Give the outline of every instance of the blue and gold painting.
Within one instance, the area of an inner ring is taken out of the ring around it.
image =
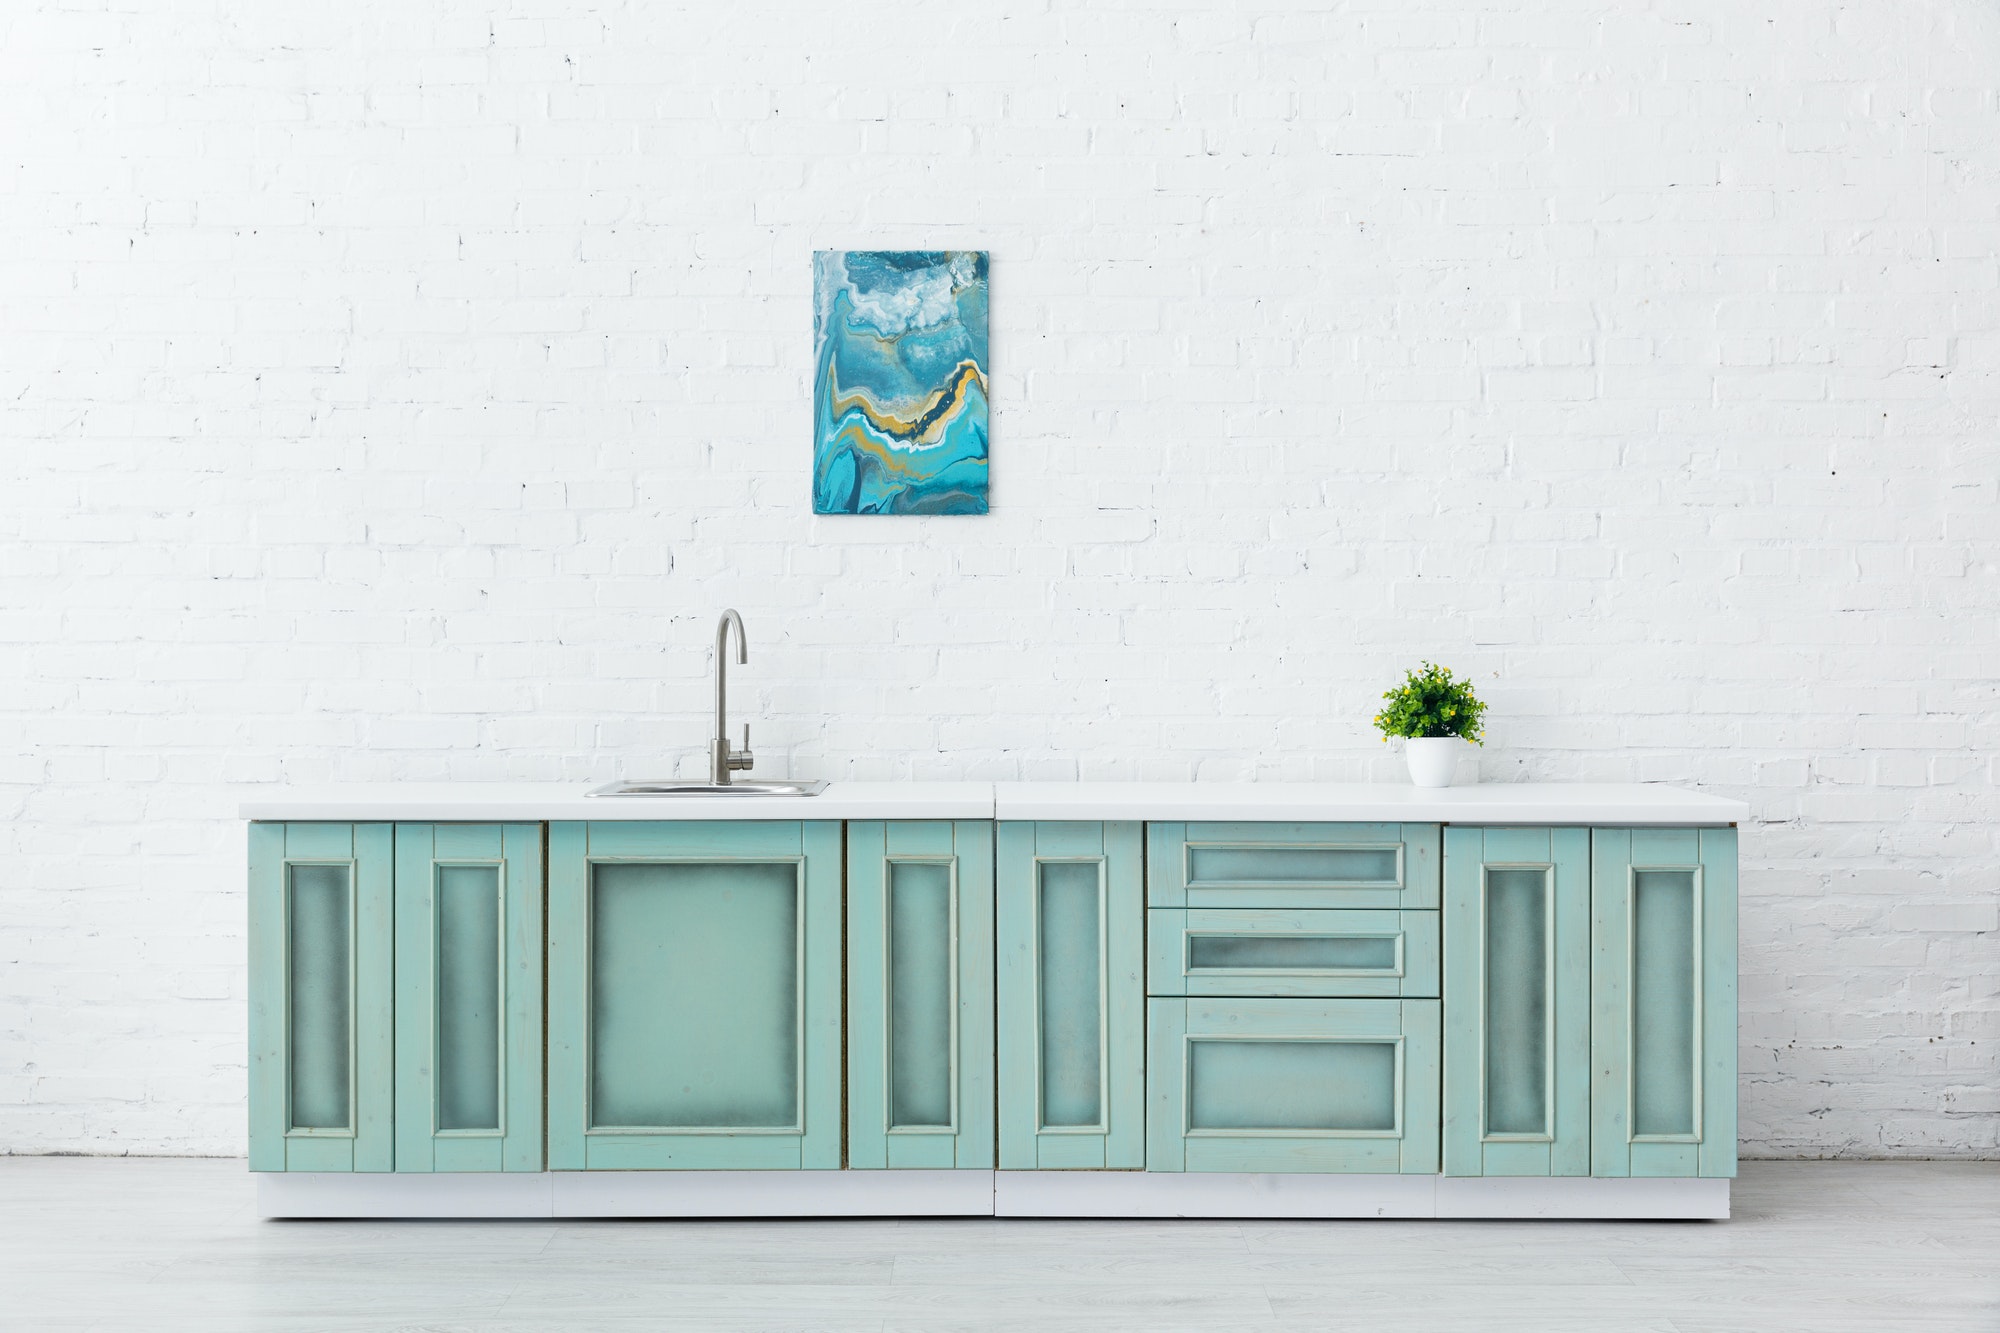
[[[984,514],[988,508],[988,255],[977,251],[824,251],[815,253],[815,391],[814,512],[820,514]]]

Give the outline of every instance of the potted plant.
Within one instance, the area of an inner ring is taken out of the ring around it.
[[[1487,706],[1477,699],[1469,683],[1455,679],[1450,671],[1427,661],[1418,670],[1408,672],[1404,683],[1382,695],[1387,704],[1373,721],[1385,737],[1405,737],[1405,754],[1411,781],[1418,787],[1449,787],[1463,741],[1482,744],[1481,719]]]

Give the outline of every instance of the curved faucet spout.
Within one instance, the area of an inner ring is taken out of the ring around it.
[[[714,785],[729,786],[731,771],[748,771],[754,763],[750,750],[747,723],[744,730],[744,746],[739,752],[731,746],[727,734],[727,651],[729,631],[733,624],[736,634],[738,664],[747,664],[747,637],[742,619],[735,609],[726,609],[719,620],[716,633],[715,668],[715,725],[711,749],[712,765],[711,780]]]
[[[733,626],[736,632],[738,651],[737,660],[739,664],[747,664],[747,638],[743,620],[737,611],[732,608],[724,610],[718,622],[716,643],[718,659],[726,652],[729,629]]]

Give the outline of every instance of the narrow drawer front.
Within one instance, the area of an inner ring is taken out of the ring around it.
[[[1438,913],[1422,910],[1153,909],[1149,914],[1148,994],[1167,996],[1350,998],[1431,998],[1440,994],[1440,933]]]
[[[1435,824],[1154,823],[1148,825],[1148,902],[1152,907],[1434,909],[1440,904],[1440,826]]]

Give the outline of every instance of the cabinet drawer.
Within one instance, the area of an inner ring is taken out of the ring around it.
[[[1155,909],[1149,912],[1148,992],[1160,996],[1247,996],[1354,998],[1436,997],[1439,993],[1440,930],[1438,912],[1422,910]]]
[[[1151,907],[1434,909],[1439,905],[1441,829],[1437,824],[1157,823],[1147,825],[1148,902]]]
[[[1149,999],[1148,1171],[1434,1173],[1439,1169],[1440,1003],[1434,1000],[1193,999]]]

